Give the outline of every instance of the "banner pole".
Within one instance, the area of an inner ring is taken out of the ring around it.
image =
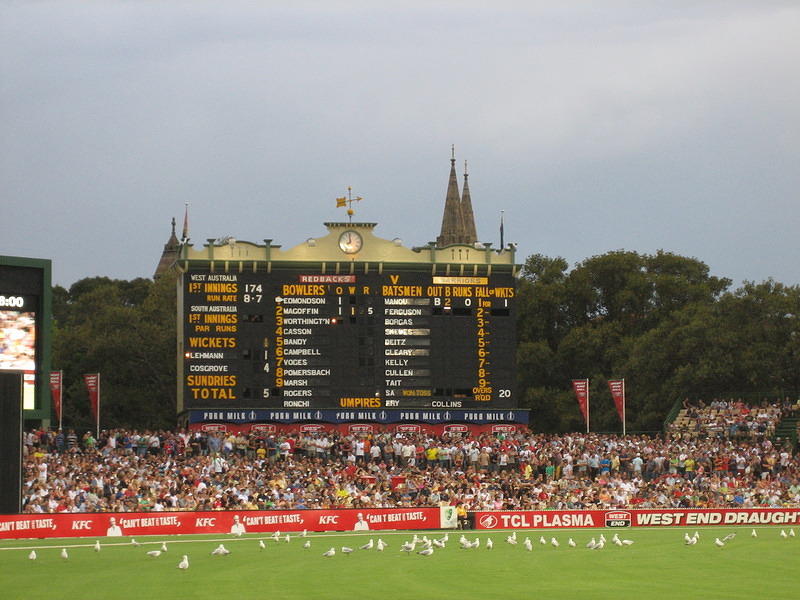
[[[589,426],[590,418],[590,398],[589,383],[589,379],[586,379],[586,433],[588,434],[590,431],[590,424]]]
[[[97,376],[97,398],[96,431],[96,440],[99,440],[100,414],[100,405],[101,401],[100,384],[100,374],[98,371]]]
[[[63,391],[64,385],[63,370],[59,370],[59,391],[60,395],[59,402],[59,413],[58,417],[59,421],[59,430],[61,431],[63,428],[63,415],[64,395]]]

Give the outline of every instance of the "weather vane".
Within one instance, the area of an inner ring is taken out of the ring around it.
[[[348,193],[346,197],[342,197],[336,198],[336,204],[337,208],[340,207],[348,206],[347,211],[349,222],[352,222],[352,218],[354,211],[352,208],[352,203],[363,200],[361,196],[352,197],[351,191],[351,187],[349,185],[347,188]]]

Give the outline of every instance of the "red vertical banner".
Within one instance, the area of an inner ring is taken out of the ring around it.
[[[84,381],[87,388],[91,410],[96,423],[97,434],[99,437],[99,420],[100,398],[100,376],[99,372],[94,374],[84,374]]]
[[[59,429],[61,429],[62,419],[62,403],[63,381],[63,372],[61,371],[50,372],[50,388],[53,405],[59,424]]]
[[[620,420],[624,422],[625,420],[625,388],[624,379],[622,380],[609,380],[608,383],[609,389],[615,404]]]
[[[575,392],[579,406],[587,427],[587,433],[589,429],[589,379],[582,379],[580,380],[572,380],[572,387]]]

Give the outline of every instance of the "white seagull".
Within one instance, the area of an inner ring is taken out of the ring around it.
[[[230,554],[230,551],[225,548],[223,544],[221,544],[211,552],[211,555],[218,556],[222,556]]]
[[[560,545],[558,541],[555,537],[551,537],[551,542],[550,540],[551,545],[555,547],[559,547]]]
[[[265,549],[266,547],[266,546],[263,540],[259,540],[259,546],[261,549]]]
[[[279,531],[275,531],[270,537],[276,541],[276,542],[278,541],[280,536],[280,532]]]
[[[415,544],[411,542],[405,542],[400,548],[402,552],[409,552],[407,553],[413,552],[415,548]]]
[[[755,538],[757,537],[757,533],[755,529],[752,529],[751,536],[751,537]]]
[[[786,531],[782,529],[780,532],[780,537],[785,538],[787,538],[788,537]]]
[[[182,559],[178,565],[179,570],[180,569],[185,570],[189,568],[189,563],[188,556],[183,554]]]
[[[731,540],[735,538],[736,537],[736,533],[730,533],[722,538],[722,541],[726,542]]]
[[[620,541],[623,545],[628,546],[632,545],[634,542],[633,540],[625,539],[624,539]]]
[[[530,552],[533,548],[532,543],[529,538],[526,537],[523,543],[524,546],[526,550]]]
[[[325,557],[331,557],[335,555],[335,548],[332,547],[321,556]]]
[[[546,538],[545,540],[544,536],[540,536],[539,541],[540,544],[542,545],[546,545],[547,543]]]
[[[699,540],[700,536],[699,532],[697,531],[695,531],[693,536],[694,538]]]
[[[619,538],[617,533],[615,533],[612,538],[612,542],[615,542],[620,539]]]
[[[307,549],[311,547],[311,540],[306,540],[306,541],[303,545],[304,548]]]
[[[288,543],[290,542],[290,535],[287,533],[284,539],[285,542]]]
[[[491,538],[488,538],[485,545],[486,549],[490,550],[493,549],[493,542]]]
[[[383,540],[379,538],[377,543],[376,548],[379,551],[383,551],[384,549],[387,545]]]
[[[342,548],[341,546],[341,552],[344,554],[349,554],[353,552],[353,550],[352,548],[343,546]]]
[[[138,546],[142,545],[134,539],[132,538],[130,542],[132,546]]]
[[[478,548],[480,545],[480,538],[476,537],[472,544],[473,549],[474,548]]]
[[[307,531],[305,528],[302,533],[301,532],[300,537],[307,537]]]
[[[691,540],[694,539],[690,537],[686,531],[684,534],[684,540],[685,544],[690,545],[692,544]]]
[[[505,539],[508,544],[515,545],[518,543],[515,536],[509,536]]]
[[[429,556],[433,554],[434,550],[430,547],[429,547],[417,552],[417,554],[425,556]]]
[[[617,537],[616,537],[612,540],[614,544],[618,546],[622,546],[623,545],[621,540]]]
[[[606,539],[602,533],[601,533],[599,537],[599,539],[604,545],[606,541]]]
[[[788,533],[789,537],[795,537],[795,533],[793,528],[791,528]]]
[[[32,550],[28,556],[28,559],[31,560],[36,560],[37,556],[35,550]]]
[[[69,557],[66,548],[63,548],[60,554],[61,558],[66,559],[70,558]]]
[[[719,547],[722,547],[726,544],[718,538],[715,538],[715,542],[714,540],[715,545]]]
[[[573,548],[576,547],[576,544],[574,540],[570,537],[568,540],[568,546]]]
[[[597,546],[597,542],[596,542],[594,537],[586,544],[586,548],[593,549]]]
[[[153,551],[148,551],[146,554],[149,556],[153,557],[157,557],[156,558],[160,556],[162,552],[159,550],[151,550]]]
[[[600,539],[600,541],[595,545],[594,550],[601,549],[603,549],[605,545],[605,539]]]
[[[361,546],[360,547],[361,550],[371,550],[374,546],[374,541],[375,540],[371,539],[367,543]]]
[[[432,545],[433,545],[439,548],[445,548],[445,542],[444,542],[440,540],[432,540]]]
[[[100,540],[96,541],[93,547],[93,548],[95,552],[99,552],[101,549],[100,542],[98,541]]]
[[[161,549],[162,552],[166,552],[168,551],[167,546],[165,542],[162,542]]]

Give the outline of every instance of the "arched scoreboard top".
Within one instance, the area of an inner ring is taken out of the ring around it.
[[[329,233],[285,250],[268,240],[262,245],[230,239],[210,240],[200,249],[185,243],[176,266],[180,273],[178,312],[178,412],[195,409],[271,408],[310,409],[384,408],[515,409],[516,275],[513,246],[497,251],[489,244],[404,247],[401,241],[374,236],[375,223],[325,223]]]

